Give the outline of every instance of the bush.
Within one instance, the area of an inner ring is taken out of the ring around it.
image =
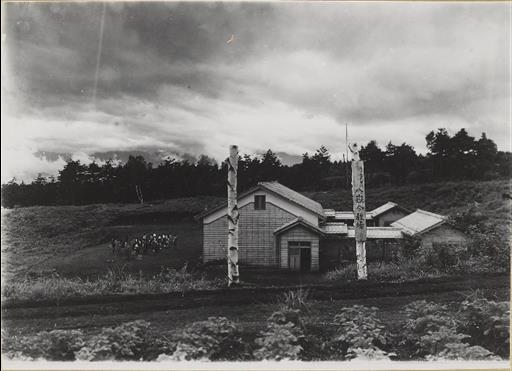
[[[386,346],[388,342],[384,325],[380,321],[377,317],[377,308],[373,307],[369,308],[358,305],[353,305],[355,306],[342,308],[340,313],[334,317],[334,323],[337,329],[333,342],[337,345],[340,356],[345,359],[362,358],[370,358],[374,357],[378,359],[387,358],[392,355],[385,352],[382,348]]]
[[[421,244],[421,239],[417,237],[413,237],[411,236],[405,235],[401,245],[401,251],[402,255],[406,258],[410,258],[417,257],[420,250]]]
[[[468,247],[468,252],[471,257],[480,257],[485,256],[491,261],[494,268],[490,271],[510,271],[510,248],[508,235],[509,233],[509,228],[500,229],[494,224],[490,222],[488,217],[484,216],[477,206],[473,206],[457,214],[452,220],[453,224],[460,228],[469,236],[471,241]]]
[[[480,212],[479,208],[473,204],[469,207],[459,212],[451,218],[451,223],[456,227],[466,232],[472,227],[476,227],[480,229],[485,227],[485,222],[489,219]]]
[[[371,347],[369,348],[352,348],[350,352],[350,359],[355,360],[363,361],[372,360],[389,360],[391,356],[395,353],[388,353],[376,347]]]
[[[494,265],[494,270],[506,271],[510,271],[510,251],[509,238],[498,231],[495,226],[490,225],[482,227],[472,226],[467,229],[467,233],[471,239],[471,243],[468,247],[469,251],[472,256],[488,256]]]
[[[261,360],[265,359],[280,360],[294,360],[299,359],[303,347],[300,343],[304,336],[301,324],[300,313],[299,309],[283,309],[273,313],[267,320],[267,328],[256,341],[257,348],[253,354],[256,359]]]
[[[302,311],[309,311],[311,306],[309,300],[310,290],[306,289],[299,288],[298,290],[292,290],[284,293],[280,301],[281,307],[289,309],[296,309]]]
[[[480,291],[476,291],[462,302],[460,310],[458,314],[459,326],[459,330],[471,336],[471,345],[480,345],[503,357],[508,357],[509,347],[509,322],[510,318],[509,309],[509,304],[506,302],[497,302],[486,299]]]
[[[469,335],[458,333],[456,328],[449,326],[440,325],[437,329],[429,331],[421,335],[418,339],[417,343],[421,352],[426,353],[423,355],[436,355],[440,354],[447,349],[446,347],[451,344],[456,344],[463,345],[462,340],[468,339]]]
[[[475,274],[479,274],[499,271],[492,258],[488,256],[482,255],[471,255],[466,258],[458,261],[455,266],[451,267],[451,271],[456,274],[468,274],[472,273]]]
[[[210,317],[205,321],[195,322],[182,331],[178,336],[178,343],[172,355],[168,356],[162,355],[157,360],[239,360],[244,358],[245,352],[239,336],[239,332],[235,323],[224,317]]]
[[[411,264],[414,260],[410,259],[403,259],[397,262],[392,262],[370,263],[368,266],[368,275],[369,279],[379,281],[396,281],[419,278],[423,272],[417,265],[413,267]]]
[[[475,343],[474,333],[484,336],[490,335],[487,340],[493,339],[495,345],[502,346],[501,350],[505,351],[505,342],[508,342],[508,311],[504,311],[502,307],[494,305],[486,300],[466,300],[461,307],[461,311],[455,316],[450,315],[447,306],[424,301],[417,301],[406,306],[405,311],[406,321],[401,332],[403,338],[401,344],[404,359],[408,355],[414,357],[424,357],[428,360],[445,359],[496,359],[495,355],[485,347],[468,344],[467,341]],[[479,335],[478,343],[485,346],[491,343],[482,342]]]
[[[48,332],[44,331],[40,332],[33,336],[13,337],[3,347],[6,352],[6,356],[10,358],[31,360],[40,358],[51,361],[70,361],[75,359],[75,353],[84,346],[83,333],[79,330],[53,330]]]
[[[347,281],[351,281],[357,279],[357,271],[356,264],[348,264],[348,265],[336,268],[327,272],[323,275],[324,279],[330,281],[336,281],[340,280]]]
[[[104,328],[100,334],[93,336],[86,342],[85,346],[78,351],[76,355],[77,359],[91,361],[116,360],[141,360],[147,358],[149,348],[152,344],[153,340],[148,334],[150,324],[142,320],[136,320],[138,321],[128,322],[114,328]]]
[[[435,355],[430,355],[425,358],[430,361],[449,360],[497,360],[501,359],[488,350],[480,346],[471,346],[465,343],[449,343],[444,345],[444,350]]]
[[[418,254],[419,260],[419,264],[426,269],[435,269],[447,273],[452,273],[455,266],[466,259],[467,259],[467,252],[466,247],[459,246],[447,243],[436,243],[429,247],[422,248]]]
[[[304,319],[303,330],[304,337],[300,339],[299,343],[303,348],[300,354],[300,359],[304,361],[317,361],[334,360],[338,359],[337,355],[337,347],[332,347],[332,339],[334,338],[335,330],[333,325],[331,324],[326,325],[321,316],[312,316]]]
[[[437,269],[427,268],[421,259],[418,257],[416,258],[405,258],[392,262],[372,262],[368,264],[368,279],[378,281],[396,281],[411,280],[430,277],[438,277],[444,274]],[[357,273],[356,264],[351,264],[344,267],[339,267],[325,273],[323,278],[328,281],[352,281],[357,279]]]
[[[457,324],[454,318],[449,314],[448,309],[445,305],[438,304],[422,300],[410,303],[405,307],[404,314],[406,320],[401,330],[402,338],[399,344],[404,358],[420,358],[430,354],[436,354],[443,349],[444,345],[452,341],[456,341],[456,330]],[[436,338],[439,343],[428,343]]]

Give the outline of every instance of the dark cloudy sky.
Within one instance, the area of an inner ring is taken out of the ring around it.
[[[45,3],[3,4],[2,57],[2,179],[30,179],[39,172],[54,173],[64,165],[63,153],[87,161],[104,153],[139,151],[143,153],[189,155],[207,154],[219,160],[226,157],[228,144],[237,143],[244,153],[257,153],[267,148],[293,156],[314,150],[324,143],[336,157],[344,151],[345,123],[349,123],[349,139],[363,143],[375,138],[380,144],[408,142],[421,152],[425,151],[425,135],[432,129],[447,127],[453,133],[463,126],[475,137],[484,131],[504,150],[510,150],[510,3],[332,3],[290,3],[108,3],[59,4]]]

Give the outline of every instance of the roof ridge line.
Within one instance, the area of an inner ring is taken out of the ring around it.
[[[425,210],[419,209],[416,210],[416,211],[424,214],[439,218],[439,219],[446,220],[447,218],[447,217],[442,215],[431,212]]]

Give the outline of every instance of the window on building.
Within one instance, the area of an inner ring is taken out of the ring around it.
[[[311,247],[311,242],[309,241],[289,241],[288,244],[289,247]]]
[[[254,202],[255,210],[265,210],[266,206],[266,196],[264,195],[255,195]]]

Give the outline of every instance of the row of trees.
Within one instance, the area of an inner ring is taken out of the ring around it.
[[[512,156],[510,152],[498,151],[496,144],[483,133],[478,140],[473,137],[463,128],[451,137],[445,129],[439,129],[435,132],[431,131],[426,137],[427,155],[417,155],[413,147],[405,143],[398,146],[390,143],[386,146],[385,150],[380,149],[375,141],[370,141],[361,151],[361,158],[366,161],[365,166],[366,172],[369,179],[369,183],[373,185],[387,183],[403,184],[425,181],[459,180],[468,179],[493,179],[509,177],[511,173]]]
[[[109,161],[101,165],[95,162],[88,164],[69,160],[56,178],[39,175],[34,181],[28,184],[14,180],[2,185],[2,206],[6,207],[35,205],[82,204],[117,202],[137,202],[200,195],[225,195],[227,167],[226,162],[220,164],[203,154],[196,162],[167,160],[155,166],[140,156],[130,156],[127,162],[115,166]],[[496,144],[483,133],[478,140],[470,136],[464,128],[451,137],[444,128],[430,132],[426,137],[427,155],[418,155],[412,146],[404,143],[397,145],[389,143],[383,150],[374,139],[362,148],[360,154],[365,163],[366,181],[368,187],[390,184],[400,184],[450,180],[506,178],[511,176],[512,153],[498,151]],[[322,146],[314,154],[304,153],[301,162],[290,166],[284,165],[276,154],[270,149],[261,156],[244,155],[240,157],[238,181],[240,191],[252,186],[259,181],[276,180],[296,190],[321,190],[350,186],[350,163],[343,161],[333,161],[328,150]]]

